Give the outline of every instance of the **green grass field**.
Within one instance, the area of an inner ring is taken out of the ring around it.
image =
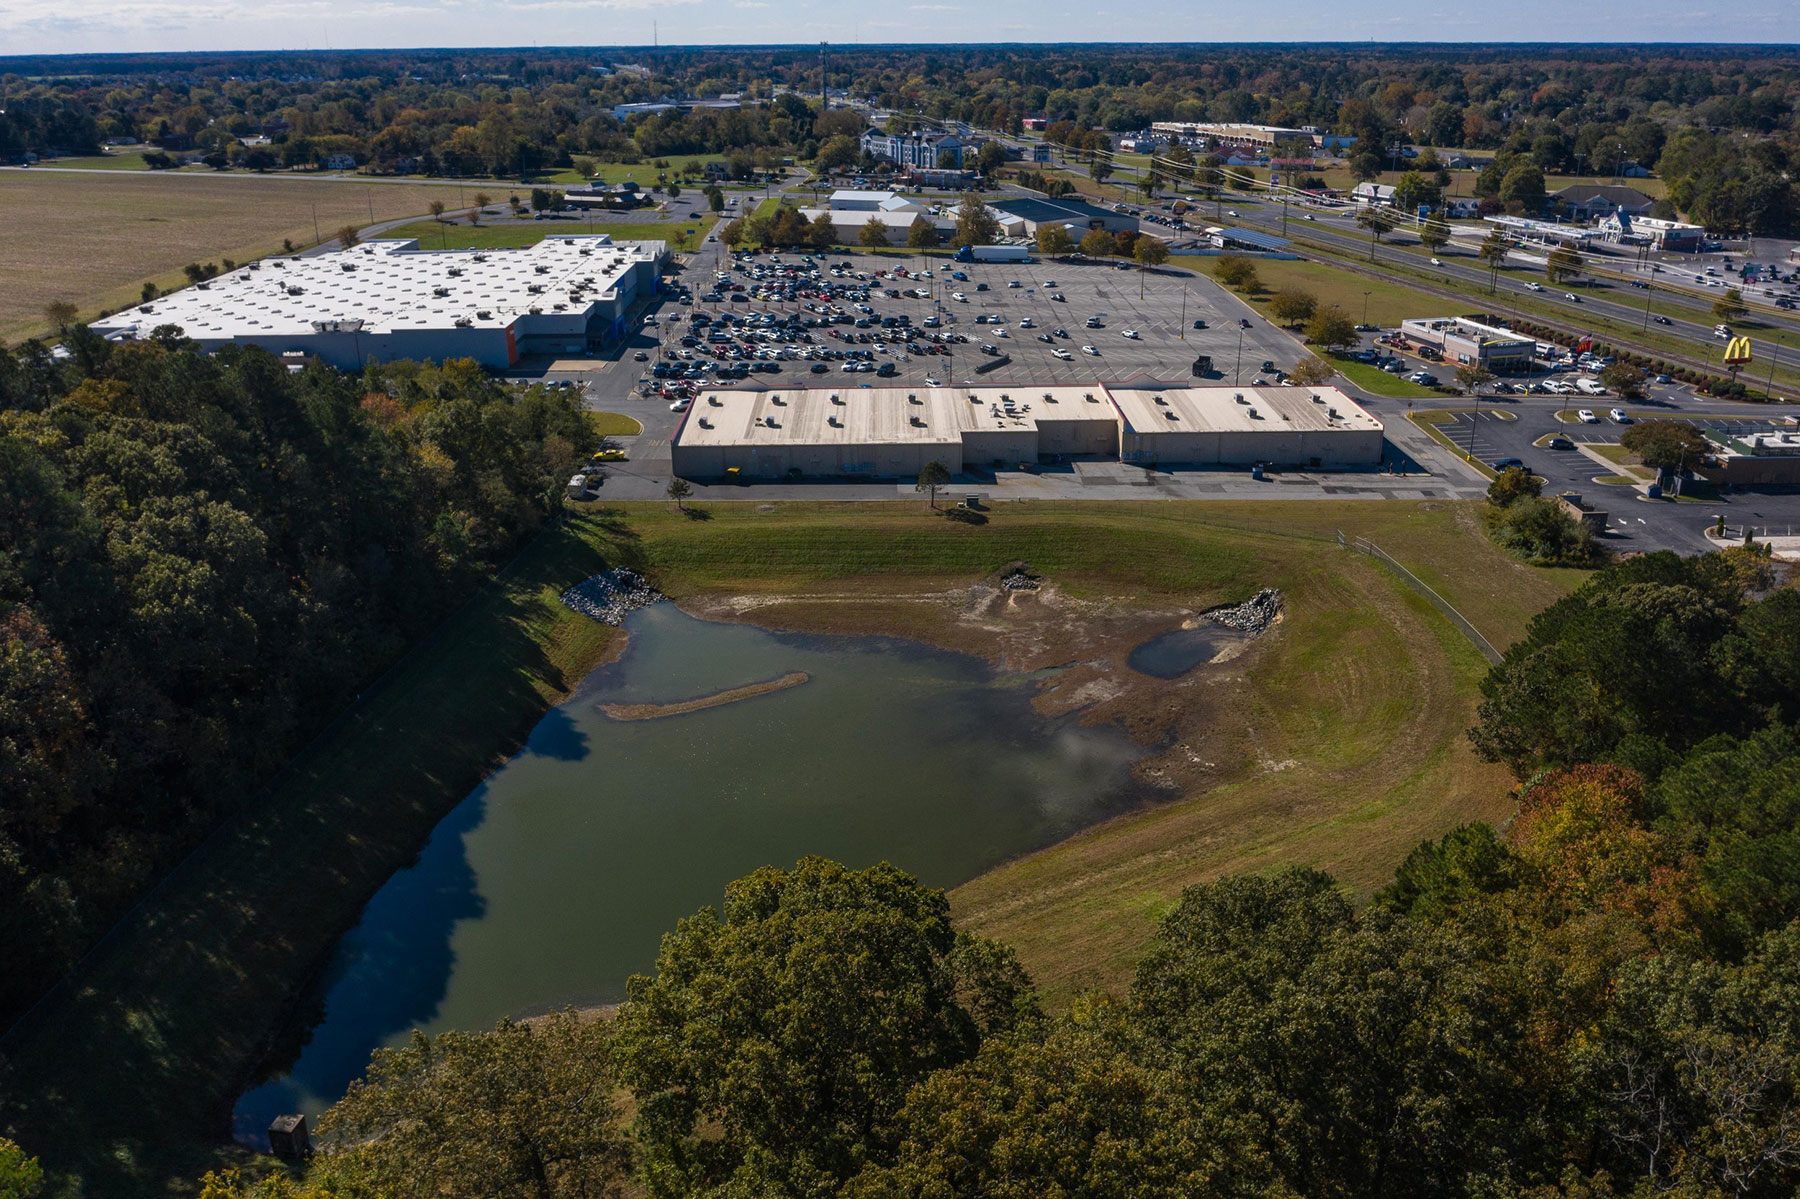
[[[1402,398],[1437,398],[1441,393],[1436,390],[1413,383],[1370,364],[1357,362],[1334,354],[1331,365],[1342,375],[1360,388],[1377,394]]]
[[[552,221],[471,226],[464,222],[444,223],[428,219],[397,227],[381,234],[381,238],[416,238],[424,249],[489,249],[512,248],[534,245],[547,238],[606,233],[618,241],[664,240],[673,247],[684,230],[695,230],[689,247],[700,245],[716,218],[707,214],[691,222],[669,223],[652,222]]]
[[[642,424],[636,418],[620,413],[591,411],[584,414],[588,423],[597,435],[603,437],[626,436],[635,435],[642,432]]]
[[[636,163],[598,163],[592,180],[609,184],[632,181],[646,188],[660,181],[658,176],[664,176],[687,189],[690,185],[680,177],[684,169],[691,164],[702,169],[707,163],[724,161],[724,155],[702,154],[667,158],[668,167],[656,167],[650,160]],[[572,186],[589,181],[570,168],[564,168],[540,175],[536,182]],[[705,187],[704,181],[696,178],[691,186],[696,189]]]
[[[967,584],[1021,558],[1081,602],[1205,605],[1277,585],[1287,598],[1287,620],[1256,657],[1234,710],[1249,758],[1222,763],[1219,786],[1125,817],[969,883],[952,897],[964,925],[1010,940],[1053,997],[1123,981],[1155,922],[1187,885],[1230,871],[1304,862],[1334,870],[1358,893],[1375,886],[1416,842],[1469,819],[1502,817],[1510,802],[1503,772],[1475,761],[1464,738],[1484,662],[1438,615],[1372,561],[1337,549],[1335,530],[1373,538],[1445,595],[1497,645],[1516,639],[1534,613],[1580,577],[1523,568],[1492,547],[1459,503],[1388,503],[1330,506],[1313,503],[1053,503],[1001,506],[982,528],[950,524],[911,504],[708,504],[711,519],[696,522],[660,503],[591,509],[545,531],[505,573],[342,717],[245,815],[206,844],[5,1048],[9,1093],[27,1104],[8,1112],[26,1144],[64,1174],[69,1195],[158,1194],[237,1152],[215,1142],[235,1093],[261,1058],[270,1026],[374,890],[415,852],[433,825],[615,646],[616,633],[560,606],[559,589],[606,564],[642,568],[672,595],[853,593],[875,597]],[[929,604],[891,632],[920,635],[948,617]]]

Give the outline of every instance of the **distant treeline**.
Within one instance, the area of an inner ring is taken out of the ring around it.
[[[1137,130],[1159,120],[1230,121],[1316,127],[1357,137],[1355,153],[1392,166],[1398,143],[1509,153],[1549,173],[1615,175],[1631,163],[1665,176],[1675,208],[1725,232],[1789,233],[1800,217],[1792,183],[1800,160],[1800,58],[1758,48],[1666,46],[1108,46],[836,47],[828,57],[831,88],[934,123],[958,121],[1012,133],[1027,114],[1068,121],[1079,130]],[[131,137],[206,155],[218,166],[309,167],[341,153],[372,170],[521,177],[591,159],[619,162],[700,152],[816,158],[834,136],[854,135],[856,122],[818,129],[821,68],[816,47],[614,51],[538,50],[123,56],[8,60],[7,112],[0,116],[0,155],[47,148],[86,149],[109,137]],[[622,102],[741,95],[745,108],[612,117]],[[268,147],[243,147],[243,139],[263,136]],[[841,143],[828,156],[844,165]]]
[[[78,327],[63,339],[71,357],[56,361],[38,342],[0,356],[0,961],[0,1026],[36,997],[121,911],[235,805],[254,802],[260,786],[362,688],[459,603],[559,507],[563,484],[595,439],[567,392],[504,388],[472,363],[393,364],[346,375],[320,366],[293,374],[274,356],[254,350],[205,356],[168,329],[141,343],[114,345]]]

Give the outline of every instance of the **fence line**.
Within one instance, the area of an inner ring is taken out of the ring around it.
[[[1459,611],[1434,589],[1377,545],[1363,537],[1347,538],[1340,529],[1337,536],[1340,547],[1353,549],[1378,560],[1437,608],[1477,649],[1492,664],[1500,664],[1503,656]]]

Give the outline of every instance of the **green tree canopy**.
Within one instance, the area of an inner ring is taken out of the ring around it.
[[[1005,951],[974,949],[951,928],[946,898],[885,864],[857,872],[811,857],[790,870],[765,868],[729,886],[722,915],[703,909],[664,938],[654,978],[634,977],[619,1017],[616,1043],[621,1075],[639,1094],[637,1136],[652,1194],[686,1195],[727,1182],[747,1193],[810,1193],[849,1179],[873,1153],[890,1158],[904,1134],[901,1108],[911,1087],[932,1072],[970,1059],[983,1039],[982,1012],[1009,1027],[1029,991]]]

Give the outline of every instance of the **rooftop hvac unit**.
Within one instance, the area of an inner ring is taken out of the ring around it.
[[[1056,403],[1058,402],[1051,393],[1043,393],[1043,400],[1047,403]]]
[[[1236,403],[1243,404],[1248,404],[1248,402],[1240,391],[1239,393],[1234,393],[1234,399]]]
[[[1152,396],[1155,405],[1167,407],[1167,400],[1161,395]]]
[[[290,286],[285,289],[288,296],[297,296],[302,295],[304,289],[298,286]]]
[[[716,395],[708,395],[707,400],[709,406],[718,407],[722,406],[722,403]]]
[[[1100,403],[1092,393],[1085,393],[1084,396],[1085,401],[1089,403]]]
[[[771,403],[776,405],[785,406],[785,401],[778,395],[771,395],[770,397]]]
[[[473,261],[478,263],[487,262],[487,256],[483,254],[475,254],[473,257]]]
[[[1312,402],[1321,404],[1325,403],[1323,397],[1316,393],[1312,393],[1311,398]]]
[[[440,286],[433,289],[433,295],[440,297],[447,297],[450,293],[450,289],[447,287]]]
[[[764,422],[765,426],[772,429],[780,427],[772,414],[764,418]]]
[[[925,427],[925,422],[923,418],[917,415],[911,417],[910,423],[916,427]]]
[[[835,405],[843,405],[843,402],[838,393],[831,393],[829,398],[831,403]]]
[[[459,277],[464,273],[461,267],[450,267],[447,272],[448,275],[452,277]]]
[[[1333,407],[1327,407],[1327,413],[1328,419],[1335,419],[1339,416],[1337,410]]]
[[[1167,420],[1172,421],[1179,421],[1179,415],[1173,411],[1169,411],[1164,414]]]
[[[828,425],[832,427],[841,427],[841,423],[839,419],[835,414],[828,415]]]
[[[535,266],[534,269],[537,274],[547,274],[549,271],[549,266],[540,264]]]
[[[699,427],[706,429],[712,427],[710,420],[703,416],[697,419]]]
[[[1247,409],[1247,416],[1253,420],[1260,420],[1262,418],[1258,412],[1253,406]]]
[[[491,319],[491,313],[487,310],[479,310],[476,314],[477,318],[483,320]]]
[[[528,309],[528,313],[532,315],[542,315],[543,309],[539,306],[533,306]]]

